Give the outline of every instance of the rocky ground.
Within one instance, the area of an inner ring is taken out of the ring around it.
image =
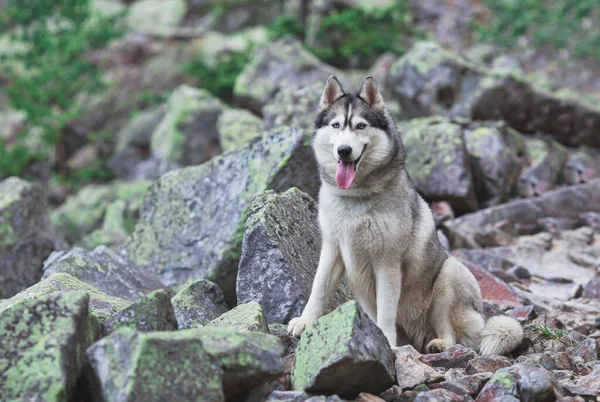
[[[464,262],[481,285],[486,316],[505,314],[517,318],[525,326],[525,342],[509,356],[483,357],[461,345],[439,354],[422,354],[409,345],[391,347],[342,284],[337,291],[329,314],[316,321],[299,340],[286,335],[287,321],[301,313],[309,295],[320,252],[320,236],[317,219],[318,175],[310,146],[313,115],[326,78],[335,73],[349,88],[359,83],[367,72],[337,69],[318,60],[293,37],[258,45],[234,86],[233,106],[174,75],[169,67],[199,53],[208,57],[233,46],[245,46],[234,33],[241,17],[222,21],[211,43],[190,29],[203,21],[188,21],[180,14],[160,14],[180,1],[136,1],[128,21],[136,33],[125,37],[105,54],[95,55],[111,65],[111,75],[124,85],[83,121],[90,125],[106,122],[120,135],[110,161],[116,181],[88,186],[64,199],[44,184],[10,176],[0,183],[0,400],[71,401],[364,401],[600,401],[600,109],[585,97],[540,85],[517,68],[500,68],[476,51],[457,53],[432,41],[418,41],[401,57],[385,54],[370,69],[380,83],[388,106],[396,118],[408,156],[406,167],[420,194],[431,204],[440,238],[452,254]],[[127,118],[122,109],[132,85],[137,89],[161,85],[171,93],[166,100]],[[152,9],[161,24],[149,25],[139,14]],[[186,39],[176,43],[156,40],[164,37]]]

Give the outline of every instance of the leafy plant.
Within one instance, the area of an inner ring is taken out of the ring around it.
[[[532,331],[537,332],[545,336],[550,339],[560,339],[567,335],[568,332],[561,329],[550,329],[548,326],[544,325],[541,325],[537,326],[532,326],[530,327]]]
[[[269,40],[274,40],[278,39],[282,37],[291,35],[301,39],[304,35],[304,31],[302,25],[298,19],[292,16],[288,15],[283,15],[276,20],[270,25],[268,27],[268,34]]]
[[[476,23],[475,29],[478,39],[497,43],[507,47],[515,47],[521,38],[528,38],[534,46],[541,47],[545,46],[555,49],[569,49],[576,57],[592,59],[600,63],[600,26],[596,23],[600,17],[597,0],[505,0],[499,1],[483,0],[490,11],[490,17],[488,21]]]
[[[210,66],[202,60],[196,60],[185,64],[183,67],[184,72],[197,80],[200,87],[204,88],[214,95],[228,101],[232,100],[233,88],[236,80],[248,61],[250,50],[243,52],[230,52],[222,56],[216,65]]]
[[[46,153],[41,150],[25,146],[25,140],[32,130],[41,131],[42,147],[54,149],[59,169],[66,176],[62,152],[65,128],[81,114],[82,107],[78,97],[96,93],[104,88],[100,69],[85,57],[90,50],[103,46],[111,39],[121,34],[117,17],[92,16],[89,0],[7,0],[0,22],[0,31],[8,32],[17,50],[2,55],[2,67],[8,82],[7,90],[11,105],[26,114],[25,127],[16,138],[10,151],[3,146],[3,150],[10,161],[22,156],[24,160],[40,158]],[[25,167],[21,164],[14,167],[1,166],[0,174],[16,174]]]

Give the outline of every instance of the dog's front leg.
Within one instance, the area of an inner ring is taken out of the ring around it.
[[[324,314],[332,295],[335,291],[341,279],[344,270],[339,251],[338,246],[324,238],[318,267],[314,279],[310,296],[301,316],[290,321],[288,327],[288,333],[298,338],[306,327],[315,320]]]
[[[376,288],[377,325],[383,332],[392,347],[397,346],[397,341],[396,322],[400,299],[402,275],[400,267],[392,267],[388,266],[375,272]]]

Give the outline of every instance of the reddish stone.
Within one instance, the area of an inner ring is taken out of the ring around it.
[[[595,278],[588,282],[588,283],[585,287],[582,296],[588,298],[593,298],[597,299],[600,298],[600,278]]]
[[[537,318],[537,313],[533,305],[528,305],[526,306],[518,307],[512,310],[506,311],[506,315],[510,316],[516,319],[520,322],[529,322]]]
[[[456,345],[445,352],[423,355],[421,356],[420,360],[434,367],[442,367],[447,369],[452,368],[465,368],[470,360],[476,357],[476,353],[471,349],[462,345]]]
[[[465,370],[466,374],[473,374],[486,372],[493,373],[502,368],[510,367],[511,365],[510,360],[503,356],[489,356],[487,357],[479,357],[475,358],[468,362]]]
[[[483,299],[498,305],[502,309],[509,307],[519,307],[523,305],[519,296],[509,285],[488,272],[483,268],[465,260],[461,260],[474,276],[479,284],[482,292]]]

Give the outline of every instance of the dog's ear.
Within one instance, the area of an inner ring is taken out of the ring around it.
[[[332,74],[328,79],[325,85],[319,105],[319,109],[322,110],[328,109],[330,107],[340,98],[346,94],[337,78]]]
[[[379,111],[384,109],[384,101],[382,96],[379,90],[376,82],[372,76],[368,76],[364,81],[359,92],[359,96],[371,109]]]

